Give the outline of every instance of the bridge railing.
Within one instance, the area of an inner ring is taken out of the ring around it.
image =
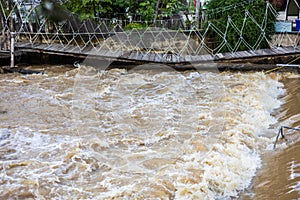
[[[234,37],[238,39],[235,44],[230,44],[227,39],[228,38],[227,31],[223,31],[213,23],[207,22],[207,26],[199,26],[202,28],[195,28],[190,20],[180,17],[169,19],[150,21],[141,21],[119,20],[106,19],[80,20],[76,15],[70,14],[66,19],[55,23],[42,16],[37,12],[38,2],[28,5],[25,0],[20,0],[14,1],[10,0],[8,1],[0,1],[0,30],[2,29],[0,40],[0,46],[1,50],[9,50],[10,33],[15,32],[15,36],[16,47],[39,48],[54,50],[56,49],[78,53],[84,53],[91,52],[97,55],[118,55],[138,51],[146,54],[155,53],[158,55],[165,54],[173,54],[179,56],[184,56],[189,55],[193,56],[209,54],[214,56],[220,53],[225,47],[228,51],[228,54],[235,54],[242,44],[249,51],[257,50],[262,42],[269,44],[269,48],[276,48],[282,45],[282,40],[278,36],[276,40],[271,40],[264,34],[267,27],[262,23],[256,21],[250,12],[245,11],[245,16],[244,23],[249,23],[249,21],[257,26],[260,32],[256,44],[249,44],[244,36],[243,31],[244,24],[241,28],[236,26],[234,21],[229,18],[226,23],[228,28],[233,28],[236,32]],[[275,11],[268,2],[265,11],[265,16]],[[298,48],[298,35],[290,40],[296,40],[291,43],[294,48]],[[221,43],[216,43],[216,39],[221,40]]]

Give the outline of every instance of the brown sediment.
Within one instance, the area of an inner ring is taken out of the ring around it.
[[[281,141],[283,144],[285,141],[287,147],[280,148],[270,152],[265,153],[262,157],[264,164],[260,171],[259,169],[257,176],[253,180],[252,184],[248,190],[241,195],[240,198],[245,200],[252,199],[280,199],[284,200],[293,199],[298,199],[300,195],[300,132],[291,131],[285,130],[286,140]],[[284,74],[282,81],[284,84],[286,90],[286,94],[283,98],[284,102],[280,109],[277,113],[279,117],[279,124],[292,127],[300,127],[300,76],[296,74]]]

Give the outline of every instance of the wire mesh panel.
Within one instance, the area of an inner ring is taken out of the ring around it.
[[[16,32],[16,47],[39,48],[46,50],[86,54],[111,57],[129,56],[134,52],[139,52],[143,57],[147,56],[159,58],[163,58],[169,55],[178,56],[178,58],[186,58],[192,56],[210,55],[215,56],[221,53],[226,49],[230,55],[234,55],[239,50],[242,45],[245,50],[253,51],[257,50],[262,42],[267,42],[272,49],[282,46],[280,37],[274,41],[269,39],[265,33],[266,27],[266,21],[270,13],[276,15],[274,8],[267,2],[263,21],[259,23],[247,9],[245,12],[244,23],[240,27],[229,17],[225,23],[226,27],[225,31],[221,29],[213,23],[208,21],[206,23],[205,29],[197,29],[193,27],[189,30],[184,29],[184,25],[185,21],[179,17],[172,19],[150,21],[139,21],[137,22],[125,20],[99,19],[80,20],[78,16],[66,10],[59,10],[53,13],[49,12],[45,14],[45,12],[40,0],[0,0],[1,16],[0,30],[2,30],[1,35],[0,46],[1,50],[5,50],[9,49],[9,43],[11,32]],[[245,26],[250,23],[259,30],[257,41],[255,44],[249,44],[245,35],[246,31]],[[228,31],[231,30],[235,33],[236,41],[234,45],[228,42]],[[298,37],[294,37],[293,47],[298,49]],[[132,23],[143,25],[141,28],[129,28]]]

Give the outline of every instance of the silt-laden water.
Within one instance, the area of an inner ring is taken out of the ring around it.
[[[254,176],[263,163],[262,156],[267,152],[272,152],[273,142],[279,126],[279,117],[271,114],[284,103],[284,98],[278,98],[287,93],[285,87],[279,80],[292,74],[275,74],[267,75],[261,72],[249,73],[233,73],[199,72],[195,71],[177,72],[173,70],[127,70],[116,69],[104,71],[98,71],[90,67],[82,67],[68,71],[63,70],[64,66],[57,66],[46,70],[46,74],[25,75],[15,74],[1,74],[0,83],[0,199],[28,198],[41,199],[210,199],[238,197],[239,192],[249,187]],[[281,142],[279,148],[285,148]]]

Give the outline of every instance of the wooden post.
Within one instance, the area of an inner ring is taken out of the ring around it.
[[[195,24],[196,30],[198,30],[200,22],[199,23],[200,19],[200,8],[201,4],[200,0],[196,0],[196,11],[195,16],[196,14],[195,19]]]
[[[11,37],[10,46],[10,55],[11,59],[10,68],[13,68],[15,64],[14,54],[15,54],[14,50],[15,42],[15,32],[11,32],[11,36],[10,39]]]

